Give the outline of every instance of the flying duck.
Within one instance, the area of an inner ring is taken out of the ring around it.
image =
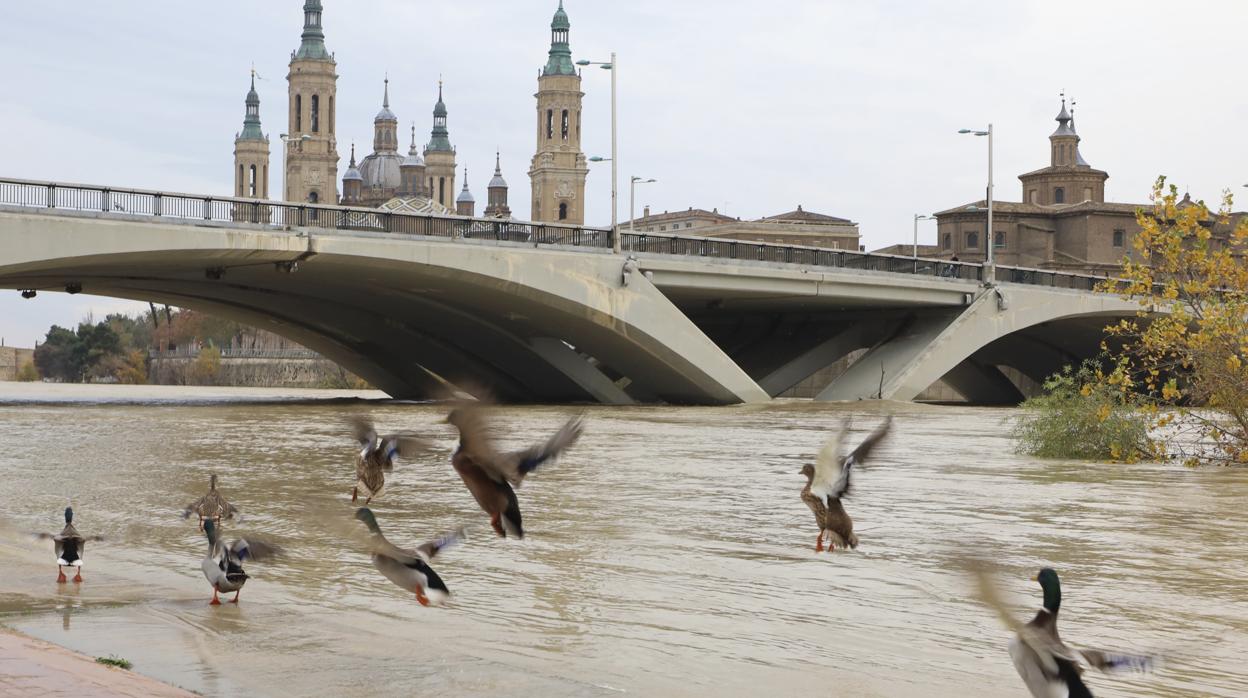
[[[199,519],[199,529],[204,530],[205,520],[213,520],[219,528],[223,519],[232,519],[238,512],[237,508],[226,500],[217,489],[217,474],[210,474],[210,488],[208,492],[197,500],[187,505],[182,514],[183,519],[187,518],[193,513],[197,514]]]
[[[204,522],[203,526],[208,542],[208,551],[201,564],[202,571],[213,588],[213,596],[210,605],[221,605],[217,592],[224,593],[235,592],[235,596],[230,602],[237,603],[241,589],[249,578],[241,565],[247,559],[262,560],[270,558],[282,552],[277,546],[254,539],[250,540],[240,538],[227,545],[222,540],[213,519],[207,518]]]
[[[500,454],[493,448],[482,411],[474,406],[454,409],[445,420],[459,430],[460,438],[451,460],[452,465],[483,511],[490,515],[491,526],[501,538],[509,534],[517,538],[523,538],[524,534],[519,503],[512,486],[519,488],[526,476],[547,461],[557,458],[560,453],[574,444],[581,434],[584,425],[580,416],[571,418],[545,442],[520,451]]]
[[[414,594],[418,602],[423,606],[442,603],[451,593],[441,577],[427,564],[443,549],[466,539],[466,529],[462,527],[423,544],[412,550],[399,548],[390,543],[383,535],[371,510],[363,507],[356,511],[355,518],[367,525],[370,535],[368,548],[374,565],[386,578],[399,587]]]
[[[41,533],[36,536],[41,539],[50,539],[54,541],[55,554],[58,567],[58,583],[64,583],[68,581],[62,567],[69,566],[75,568],[76,572],[73,582],[78,583],[82,582],[81,570],[87,537],[80,535],[73,523],[73,512],[72,507],[67,507],[64,512],[65,526],[59,534]],[[104,539],[98,536],[91,536],[90,540],[99,541]]]
[[[356,438],[360,445],[360,449],[356,454],[356,484],[352,490],[352,503],[356,502],[362,492],[366,498],[365,505],[369,504],[373,498],[381,495],[384,490],[385,480],[385,473],[392,472],[395,460],[399,457],[411,457],[427,446],[425,441],[406,434],[392,434],[378,436],[371,421],[362,417],[352,417],[350,421]]]
[[[1038,581],[1043,591],[1043,606],[1029,623],[1019,624],[1006,609],[991,580],[981,567],[977,572],[980,598],[1016,633],[1009,643],[1009,652],[1016,669],[1033,698],[1050,698],[1054,696],[1065,696],[1069,698],[1092,698],[1093,694],[1083,680],[1083,663],[1107,673],[1151,671],[1158,662],[1155,657],[1085,649],[1075,650],[1064,643],[1059,636],[1057,624],[1061,601],[1061,589],[1058,575],[1052,568],[1042,568],[1033,580]]]
[[[841,503],[841,498],[850,492],[853,466],[863,463],[873,449],[888,433],[893,419],[888,416],[883,424],[862,441],[856,449],[847,456],[842,455],[843,440],[848,430],[847,423],[828,441],[818,454],[815,465],[805,464],[800,471],[808,480],[801,492],[801,497],[814,514],[820,530],[815,550],[819,552],[823,551],[824,537],[828,537],[828,551],[834,550],[838,545],[843,548],[857,548],[858,538],[853,532],[853,522]]]

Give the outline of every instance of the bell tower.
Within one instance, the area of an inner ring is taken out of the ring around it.
[[[424,151],[426,170],[425,175],[428,180],[429,197],[449,209],[455,209],[455,200],[456,152],[450,141],[447,123],[448,111],[443,99],[441,79],[439,81],[438,99],[433,110],[433,127],[431,131],[431,138]]]
[[[537,99],[537,145],[529,173],[532,191],[532,221],[583,225],[585,220],[584,201],[585,185],[588,169],[586,158],[581,149],[582,102],[581,79],[572,62],[569,41],[570,22],[561,0],[551,23],[551,43],[547,63],[539,73]]]
[[[291,55],[288,75],[289,111],[288,142],[284,145],[285,187],[283,199],[294,202],[338,203],[338,190],[335,111],[336,83],[337,79],[335,58],[326,50],[322,25],[322,4],[320,0],[306,0],[304,7],[304,26],[300,48]]]
[[[269,195],[268,188],[268,172],[270,151],[268,138],[262,133],[259,112],[260,99],[255,88],[255,72],[253,69],[250,88],[245,101],[245,115],[243,129],[236,136],[234,147],[235,184],[233,196],[242,198],[267,199]]]

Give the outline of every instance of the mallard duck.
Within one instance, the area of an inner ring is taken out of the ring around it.
[[[201,564],[202,571],[213,588],[212,605],[220,605],[218,593],[235,592],[235,596],[230,602],[237,603],[241,589],[249,577],[242,567],[243,561],[248,559],[261,560],[270,558],[280,553],[280,547],[253,538],[249,540],[240,538],[227,545],[223,541],[212,518],[207,518],[202,525],[208,541],[208,551]]]
[[[210,474],[210,489],[206,494],[197,500],[187,505],[183,512],[182,517],[187,519],[192,512],[199,516],[199,529],[204,531],[204,523],[206,519],[213,520],[219,528],[222,519],[232,519],[238,512],[237,508],[226,500],[217,488],[217,474]]]
[[[370,533],[369,550],[374,566],[389,580],[402,589],[414,593],[417,600],[421,605],[440,604],[450,595],[449,589],[440,577],[428,564],[441,550],[466,539],[466,530],[462,527],[423,544],[412,550],[398,548],[385,539],[372,512],[369,508],[359,508],[354,516],[366,525]]]
[[[50,539],[54,541],[56,560],[58,567],[58,583],[64,583],[68,581],[62,567],[69,566],[75,568],[76,572],[73,582],[78,583],[82,582],[81,570],[85,548],[88,538],[81,535],[73,524],[73,507],[67,507],[64,512],[65,526],[59,534],[41,533],[36,536],[41,539]],[[99,536],[94,536],[89,539],[97,542],[104,539]]]
[[[814,514],[820,530],[815,550],[822,553],[825,534],[828,539],[828,551],[834,550],[838,546],[845,548],[857,548],[858,538],[853,532],[853,522],[841,503],[841,498],[850,492],[852,466],[863,463],[871,451],[887,434],[891,427],[892,420],[889,416],[885,422],[860,443],[858,447],[846,457],[842,455],[843,440],[849,428],[846,423],[825,445],[818,455],[815,465],[805,464],[800,471],[808,480],[801,492],[801,497]]]
[[[1043,605],[1032,620],[1025,624],[1019,624],[1005,607],[986,572],[981,567],[977,572],[980,598],[998,614],[1001,619],[1015,634],[1009,645],[1009,652],[1016,669],[1032,696],[1036,698],[1050,698],[1054,696],[1067,696],[1071,698],[1092,698],[1093,694],[1082,679],[1083,663],[1107,673],[1129,671],[1150,671],[1158,661],[1155,657],[1094,650],[1076,650],[1066,645],[1059,636],[1057,623],[1061,602],[1061,589],[1058,575],[1052,568],[1044,568],[1032,579],[1039,582],[1043,592]]]
[[[524,537],[520,508],[513,486],[519,487],[526,475],[574,444],[581,434],[583,427],[581,416],[574,417],[545,442],[521,451],[499,454],[493,448],[481,409],[472,407],[454,409],[445,420],[459,429],[460,439],[451,461],[454,468],[479,505],[490,517],[492,527],[499,536],[506,537],[509,533],[518,539]]]
[[[385,483],[385,473],[392,472],[395,460],[399,457],[412,457],[427,446],[426,442],[409,434],[391,434],[378,436],[371,421],[360,417],[355,417],[350,420],[356,438],[360,445],[360,449],[356,455],[356,473],[357,481],[352,491],[352,503],[356,502],[361,492],[366,496],[365,505],[369,504],[372,498],[382,495]]]

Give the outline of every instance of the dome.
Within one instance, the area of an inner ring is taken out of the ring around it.
[[[570,23],[569,18],[563,7],[562,0],[560,0],[558,8],[552,20],[551,27],[553,29],[570,29]]]
[[[402,167],[425,167],[425,161],[418,151],[417,152],[414,148],[402,161],[400,165]]]
[[[388,153],[374,153],[364,158],[360,164],[359,168],[365,187],[396,189],[401,185],[400,168],[403,158],[395,152]]]
[[[475,199],[468,189],[466,182],[456,201],[458,203],[475,203]]]
[[[374,121],[393,121],[397,122],[397,118],[388,106],[383,106],[376,116]]]
[[[508,185],[500,173],[496,173],[489,183],[487,188],[507,188]]]
[[[348,169],[342,178],[344,182],[349,181],[355,181],[362,180],[363,178],[359,170],[353,166]]]

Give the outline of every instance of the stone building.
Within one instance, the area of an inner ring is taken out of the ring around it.
[[[235,183],[234,196],[241,198],[267,199],[269,195],[268,187],[269,177],[268,171],[270,150],[268,137],[262,132],[259,111],[260,99],[255,87],[255,73],[253,69],[251,80],[251,86],[246,96],[244,125],[242,131],[236,134],[234,145]]]
[[[583,225],[585,221],[585,184],[588,173],[587,159],[581,149],[582,101],[581,78],[572,61],[569,40],[570,23],[561,0],[551,24],[551,42],[547,63],[539,73],[537,99],[537,148],[529,170],[532,192],[532,221],[555,222]]]
[[[493,177],[487,187],[487,206],[483,213],[486,217],[511,219],[511,211],[508,204],[508,185],[502,175],[500,154],[496,152],[496,166]]]
[[[470,217],[475,216],[475,199],[469,190],[467,178],[468,173],[465,167],[464,176],[463,188],[456,200],[456,214],[460,216],[465,216]]]
[[[337,173],[338,154],[336,149],[335,106],[337,76],[335,57],[326,49],[322,24],[322,3],[318,0],[307,0],[304,5],[304,26],[300,48],[292,53],[287,77],[289,102],[288,142],[285,147],[285,190],[283,197],[285,201],[333,203],[338,202]]]
[[[1133,253],[1132,241],[1139,228],[1135,219],[1136,210],[1149,204],[1114,203],[1105,201],[1106,172],[1091,167],[1080,153],[1080,138],[1074,126],[1073,108],[1068,112],[1064,97],[1056,120],[1059,126],[1050,137],[1050,166],[1020,175],[1023,202],[993,201],[993,231],[994,259],[997,264],[1090,273],[1110,273],[1120,268],[1123,257]],[[949,258],[955,255],[962,261],[982,262],[986,255],[986,200],[981,200],[937,213],[937,257]]]
[[[737,240],[840,249],[856,251],[860,249],[860,237],[857,223],[843,218],[807,211],[800,204],[796,210],[755,220],[743,220],[719,213],[717,209],[708,210],[691,208],[681,211],[651,214],[649,206],[645,206],[643,216],[631,221],[632,232],[677,233]],[[627,221],[620,226],[622,231],[628,231],[631,223]]]

